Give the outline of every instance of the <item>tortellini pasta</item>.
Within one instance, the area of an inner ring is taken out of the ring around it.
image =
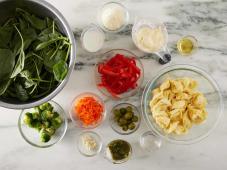
[[[168,134],[173,133],[179,135],[186,134],[193,124],[198,124],[202,123],[206,119],[207,115],[206,107],[207,101],[204,95],[200,92],[196,90],[198,85],[196,81],[190,78],[184,77],[186,78],[181,78],[173,80],[167,80],[162,83],[159,88],[154,89],[152,92],[153,99],[150,102],[150,107],[153,119],[156,123],[164,132]]]

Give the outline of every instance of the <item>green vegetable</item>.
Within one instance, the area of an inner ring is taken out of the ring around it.
[[[54,112],[54,114],[53,118],[59,117],[60,116],[58,112]]]
[[[58,28],[53,20],[49,18],[41,18],[29,13],[22,9],[16,8],[15,17],[8,20],[0,27],[0,97],[6,99],[17,99],[23,102],[43,97],[50,93],[58,86],[61,81],[63,81],[68,72],[68,58],[70,53],[71,45],[69,39],[60,33]]]
[[[12,50],[6,49],[0,49],[0,97],[3,93],[4,94],[11,82],[11,81],[10,77],[13,70],[13,69],[15,62],[15,57],[11,51]],[[1,30],[0,32],[0,37],[1,35]],[[1,43],[1,39],[0,41]]]
[[[7,26],[3,26],[1,27],[0,28],[0,48],[4,48],[5,49],[7,48],[9,44],[13,34],[13,30],[12,27]]]
[[[17,7],[16,12],[20,15],[34,27],[37,29],[41,30],[45,28],[46,26],[45,21],[39,18],[34,15],[29,14],[29,13],[22,9],[18,8]]]
[[[135,122],[134,124],[133,122],[129,124],[128,127],[130,130],[136,129],[134,128],[136,127]]]
[[[120,112],[121,114],[125,114],[127,112],[126,108],[120,108]]]
[[[56,129],[60,127],[62,123],[62,119],[59,117],[57,117],[51,120],[51,124],[55,129],[56,127]]]
[[[40,110],[39,106],[35,106],[37,107],[34,107],[34,110],[39,113],[40,112],[42,111]]]
[[[45,129],[47,133],[51,136],[54,135],[55,131],[55,128],[51,127],[49,128],[47,128]]]
[[[57,64],[56,63],[53,67],[54,76],[57,81],[61,81],[64,80],[65,76],[67,75],[68,69],[67,63],[65,63],[65,62],[61,60],[61,62],[60,60]]]
[[[43,104],[39,106],[39,109],[43,111],[44,110],[48,107],[48,103],[43,103]]]
[[[133,117],[133,113],[131,112],[126,112],[124,116],[125,119],[128,120],[132,118]]]
[[[40,118],[40,114],[37,112],[33,112],[32,115],[33,120],[39,120]]]
[[[47,131],[44,129],[43,128],[40,132],[40,138],[41,142],[47,143],[46,142],[50,141],[51,137],[51,135],[49,135]]]
[[[22,101],[27,101],[29,97],[27,92],[23,86],[21,84],[17,83],[15,85],[16,98],[17,98]]]
[[[120,117],[121,115],[120,110],[117,109],[116,108],[113,112],[116,117]]]
[[[47,128],[51,126],[51,123],[48,121],[43,121],[42,123],[45,128]]]
[[[17,76],[24,68],[25,59],[24,46],[23,38],[20,32],[16,26],[15,27],[15,28],[19,35],[21,40],[21,45],[19,50],[19,54],[15,67],[14,65],[14,69],[12,73],[10,78],[13,78]]]
[[[23,120],[25,124],[32,128],[33,128],[40,132],[40,138],[41,142],[48,142],[55,133],[57,129],[61,126],[63,122],[61,117],[59,113],[54,111],[54,110],[53,106],[49,103],[44,103],[43,105],[37,106],[33,108],[34,112],[30,113],[29,112],[25,113]]]
[[[32,113],[25,113],[24,120],[23,118],[24,123],[30,127],[32,126],[32,120],[33,122],[32,116],[33,118]]]
[[[127,106],[126,109],[128,112],[132,112],[133,110],[134,109],[130,106]]]
[[[134,115],[132,119],[133,122],[138,122],[138,116]]]
[[[48,110],[44,110],[41,114],[43,119],[46,120],[50,120],[54,117],[54,113]]]
[[[124,125],[122,128],[123,131],[127,131],[129,129],[127,125]]]
[[[37,121],[32,123],[32,127],[39,131],[43,128],[43,124],[42,126],[41,122]]]
[[[123,125],[127,124],[127,120],[123,118],[120,118],[119,121],[120,124]]]

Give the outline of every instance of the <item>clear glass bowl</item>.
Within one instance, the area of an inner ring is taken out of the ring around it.
[[[141,104],[144,118],[147,124],[152,131],[163,139],[176,144],[191,144],[199,141],[207,137],[217,124],[222,114],[223,110],[223,100],[221,95],[220,90],[217,84],[211,77],[208,73],[194,66],[188,65],[175,65],[166,68],[160,71],[157,76],[156,76],[149,82],[145,88],[142,98]],[[152,98],[152,90],[157,87],[165,80],[168,78],[176,79],[174,78],[189,77],[197,81],[199,85],[198,90],[204,94],[208,102],[206,107],[208,114],[206,121],[204,123],[192,127],[187,134],[183,135],[178,135],[170,134],[168,135],[163,132],[155,122],[151,115],[152,114],[150,110],[149,103]]]
[[[104,4],[103,4],[101,8],[99,9],[97,18],[98,20],[99,26],[105,31],[111,33],[116,33],[124,29],[127,25],[129,21],[129,13],[127,9],[123,4],[116,2],[108,2]],[[123,25],[119,28],[115,30],[111,30],[106,27],[105,26],[103,23],[102,19],[102,15],[105,10],[109,8],[121,8],[124,12],[124,21]]]
[[[80,40],[83,48],[88,52],[93,53],[95,53],[101,50],[104,44],[105,39],[105,35],[101,28],[97,26],[94,24],[90,24],[90,25],[83,29],[82,33],[81,34]],[[101,44],[98,46],[96,45],[96,50],[93,50],[91,51],[90,47],[87,47],[87,44],[86,44],[88,40],[87,40],[89,37],[90,43],[91,44],[95,43],[97,44]],[[93,38],[90,34],[88,37],[87,36],[86,35],[88,33],[93,31],[97,33],[93,35]],[[85,39],[86,40],[85,41],[83,40]],[[86,38],[85,37],[86,37],[88,38],[84,39]],[[99,36],[98,34],[99,32]]]
[[[151,153],[161,148],[162,144],[162,141],[160,137],[156,135],[151,131],[148,131],[144,133],[140,136],[139,142],[141,147],[145,152],[150,153]]]
[[[119,134],[124,135],[128,135],[133,133],[139,128],[141,120],[141,116],[139,111],[136,106],[133,105],[129,103],[121,103],[113,107],[110,114],[111,114],[109,118],[109,121],[112,129]],[[114,119],[114,115],[113,111],[116,109],[125,108],[128,106],[131,106],[133,110],[134,114],[134,115],[138,116],[138,120],[139,121],[135,122],[136,127],[132,130],[128,130],[126,131],[122,130],[122,126],[121,128]]]
[[[54,135],[52,136],[50,141],[46,143],[41,142],[40,139],[39,132],[35,129],[31,128],[24,124],[23,120],[24,118],[25,113],[29,112],[33,112],[34,110],[33,108],[29,109],[22,110],[18,120],[18,126],[20,133],[26,142],[27,142],[33,146],[41,148],[46,148],[52,146],[60,141],[64,136],[67,130],[68,123],[66,114],[65,113],[62,107],[57,103],[53,101],[49,101],[50,104],[54,107],[54,111],[58,112],[60,115],[63,121],[62,125],[58,128]]]
[[[100,153],[100,152],[102,148],[102,142],[101,138],[97,133],[90,131],[84,131],[86,132],[82,132],[79,136],[77,140],[77,147],[80,153],[85,156],[90,157],[94,156]],[[86,137],[87,135],[90,139],[90,137],[94,139],[96,143],[96,148],[93,150],[89,150],[84,146],[83,137]]]
[[[155,19],[149,18],[143,18],[137,17],[135,20],[135,21],[132,28],[132,39],[137,48],[144,52],[149,53],[155,53],[157,54],[161,52],[162,51],[166,51],[168,40],[168,32],[166,28],[165,24]],[[147,27],[153,29],[158,28],[160,27],[164,36],[164,42],[162,47],[157,51],[151,51],[148,49],[146,49],[137,42],[137,40],[136,36],[139,30],[144,27]]]
[[[72,121],[74,122],[76,126],[80,128],[91,129],[95,128],[101,124],[104,120],[106,115],[106,110],[104,101],[97,95],[93,93],[89,92],[85,92],[75,97],[71,105],[71,108],[69,113]],[[80,119],[79,120],[77,116],[76,118],[75,105],[75,103],[79,100],[85,97],[92,97],[94,98],[103,106],[104,110],[102,114],[102,117],[96,122],[95,122],[91,125],[87,126],[83,125],[83,124]]]
[[[106,147],[105,152],[105,158],[111,162],[115,164],[121,164],[127,162],[129,159],[130,161],[130,159],[132,155],[132,148],[130,143],[124,140],[120,139],[115,139],[117,140],[114,140],[109,143],[108,144]],[[109,150],[109,146],[112,142],[118,141],[118,140],[126,142],[129,146],[130,148],[129,154],[127,158],[120,160],[115,160],[113,159]]]
[[[95,82],[97,86],[97,87],[100,91],[102,93],[106,96],[116,100],[119,99],[127,98],[132,96],[136,94],[141,86],[143,82],[144,74],[143,66],[141,61],[140,60],[136,55],[129,51],[124,49],[114,49],[105,53],[100,56],[100,61],[96,64],[95,69]],[[101,75],[98,71],[98,66],[99,64],[104,62],[110,59],[116,55],[117,54],[121,54],[127,57],[134,57],[136,62],[137,67],[140,69],[141,73],[140,77],[137,81],[137,86],[135,89],[131,89],[128,91],[121,94],[115,96],[111,95],[109,91],[105,88],[103,87],[99,87],[98,85],[101,81]]]
[[[189,56],[194,54],[198,49],[198,41],[194,36],[190,35],[188,35],[181,37],[177,42],[177,50],[180,55],[185,56]],[[181,51],[181,47],[180,46],[181,42],[183,39],[187,39],[191,41],[193,45],[193,48],[191,52],[189,53],[184,53]]]

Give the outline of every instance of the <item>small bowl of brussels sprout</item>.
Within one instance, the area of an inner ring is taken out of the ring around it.
[[[18,126],[19,130],[22,136],[25,140],[27,142],[33,146],[41,148],[46,148],[52,146],[61,140],[64,136],[66,132],[68,124],[67,119],[67,117],[62,107],[57,103],[53,101],[48,102],[40,105],[30,109],[23,109],[19,117],[18,124]]]
[[[131,134],[136,131],[139,127],[141,120],[140,113],[136,106],[133,105],[129,103],[121,103],[117,105],[116,105],[112,108],[109,120],[111,126],[114,131],[122,135],[127,135]]]

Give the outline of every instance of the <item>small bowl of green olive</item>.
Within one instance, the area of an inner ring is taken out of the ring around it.
[[[68,123],[67,122],[67,117],[63,109],[60,105],[53,101],[49,101],[33,108],[27,109],[22,110],[21,114],[20,114],[18,122],[18,126],[20,133],[25,140],[27,142],[33,146],[41,148],[46,148],[52,146],[61,140],[64,136],[66,132]]]
[[[113,130],[119,134],[123,135],[127,135],[131,134],[136,131],[139,127],[141,119],[139,109],[138,111],[137,107],[129,103],[121,103],[119,104],[114,106],[111,112],[110,119],[109,117],[110,124]]]

